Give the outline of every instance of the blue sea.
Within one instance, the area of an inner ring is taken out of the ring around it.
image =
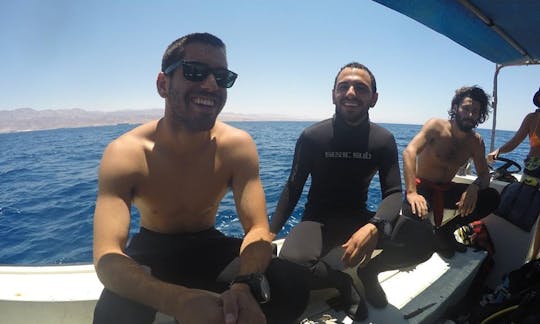
[[[103,150],[110,141],[137,125],[119,125],[115,126],[90,127],[0,134],[0,264],[29,264],[33,265],[87,263],[92,261],[92,221],[97,189],[97,172]],[[272,216],[284,184],[288,177],[296,140],[302,130],[314,122],[231,122],[229,123],[250,133],[256,142],[259,152],[261,176],[266,195],[268,215]],[[232,194],[228,193],[220,205],[217,217],[217,228],[230,235],[241,237],[242,230],[236,216]],[[394,134],[400,154],[411,139],[420,129],[420,125],[381,124]],[[303,194],[293,214],[279,236],[283,238],[302,216],[309,180]],[[379,182],[376,176],[369,190],[368,208],[375,210],[380,200]],[[521,163],[528,151],[528,145],[525,141],[515,150],[505,156]],[[515,132],[497,131],[495,148],[507,141]],[[137,210],[133,208],[132,213],[131,233],[137,232],[139,217]],[[489,150],[490,130],[479,129]]]

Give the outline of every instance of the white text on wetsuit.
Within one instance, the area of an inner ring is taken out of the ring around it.
[[[372,158],[372,157],[371,153],[367,152],[325,152],[325,158],[344,159],[363,159],[368,160]]]

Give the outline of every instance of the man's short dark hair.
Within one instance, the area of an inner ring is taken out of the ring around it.
[[[479,117],[477,121],[476,126],[483,123],[489,115],[490,109],[488,108],[492,105],[489,102],[490,97],[486,94],[484,90],[478,86],[474,85],[476,86],[464,87],[457,89],[451,103],[451,106],[448,112],[451,120],[454,120],[457,113],[458,108],[466,97],[468,97],[475,101],[480,102],[480,110]]]
[[[167,48],[162,58],[161,71],[164,72],[166,68],[172,64],[177,62],[181,60],[185,57],[185,46],[192,43],[200,43],[209,45],[225,49],[225,45],[222,40],[215,36],[211,34],[207,33],[193,33],[184,36],[172,42]]]
[[[377,92],[376,81],[374,76],[370,70],[364,65],[360,63],[356,62],[352,62],[345,65],[340,69],[335,78],[334,87],[334,91],[336,86],[339,74],[345,69],[348,68],[355,68],[365,70],[369,75],[371,79],[371,84],[372,92],[375,93]]]

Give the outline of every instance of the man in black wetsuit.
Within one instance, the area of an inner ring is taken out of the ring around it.
[[[341,249],[343,267],[351,267],[368,262],[379,240],[384,236],[390,234],[391,226],[401,207],[402,193],[396,143],[392,133],[369,121],[368,110],[376,104],[378,97],[375,78],[368,68],[354,61],[342,67],[335,80],[332,96],[335,107],[334,117],[315,124],[304,130],[297,142],[290,176],[282,193],[271,223],[271,232],[277,234],[290,216],[298,201],[307,178],[311,174],[311,185],[302,220],[288,235],[280,252],[280,257],[309,267],[313,275],[311,285],[313,289],[333,287],[338,289],[347,313],[358,321],[367,317],[367,307],[352,283],[352,278],[344,272],[338,270],[321,259],[335,248]],[[359,269],[359,275],[366,289],[367,300],[374,306],[383,307],[388,303],[375,274]],[[371,180],[378,171],[380,180],[382,200],[376,214],[366,208],[367,194]],[[373,289],[381,290],[372,295]]]

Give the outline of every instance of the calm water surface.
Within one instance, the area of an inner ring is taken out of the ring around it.
[[[92,220],[97,188],[97,171],[103,150],[109,142],[136,125],[110,126],[0,134],[0,223],[0,264],[58,264],[92,262]],[[285,181],[288,177],[296,140],[302,130],[314,122],[235,122],[230,124],[248,131],[253,137],[259,150],[261,175],[265,191],[269,216],[272,216]],[[242,229],[237,219],[231,192],[222,201],[218,212],[217,227],[229,235],[242,236]],[[394,134],[400,153],[421,127],[417,125],[381,124]],[[301,199],[289,221],[278,236],[284,237],[293,225],[297,223],[302,214],[309,182]],[[369,209],[376,209],[381,196],[377,176],[370,187],[368,205]],[[506,156],[521,163],[529,150],[526,142]],[[496,148],[512,136],[514,132],[498,131],[496,137]],[[132,212],[131,233],[137,230],[139,217],[135,207]],[[490,130],[478,130],[486,140],[486,146],[489,146]]]

